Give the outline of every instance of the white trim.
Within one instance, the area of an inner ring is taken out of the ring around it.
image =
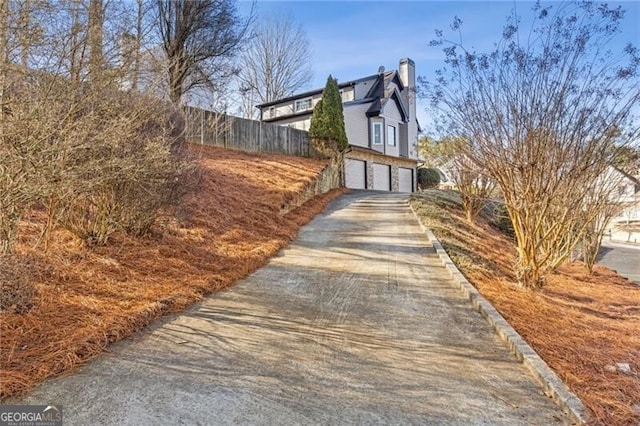
[[[383,122],[382,121],[372,121],[372,134],[371,132],[372,145],[377,145],[379,146],[384,145]],[[376,128],[377,126],[379,130],[377,135],[379,139],[376,139]]]
[[[387,128],[387,142],[389,146],[393,146],[395,147],[397,143],[397,131],[396,127],[392,125],[388,125]]]

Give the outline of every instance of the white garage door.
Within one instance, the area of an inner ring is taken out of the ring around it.
[[[365,161],[347,158],[345,161],[345,184],[347,188],[358,189],[366,189],[366,176],[365,172],[366,166]]]
[[[390,171],[390,166],[388,165],[379,164],[373,163],[373,190],[384,190],[389,191],[391,190]]]
[[[398,168],[399,177],[398,175],[399,181],[399,192],[413,192],[413,169],[403,168]]]

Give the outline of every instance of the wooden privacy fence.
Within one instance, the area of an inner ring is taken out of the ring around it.
[[[292,128],[259,121],[240,118],[186,106],[185,110],[186,124],[186,137],[189,142],[215,146],[251,152],[260,152],[279,153],[304,157],[312,157],[314,153],[311,146],[308,132]]]

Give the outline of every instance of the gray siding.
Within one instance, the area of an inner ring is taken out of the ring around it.
[[[399,156],[400,151],[399,149],[400,133],[400,124],[402,124],[402,118],[397,106],[396,102],[393,101],[393,99],[389,99],[387,103],[385,104],[383,113],[380,115],[383,115],[385,119],[385,151],[386,155]],[[396,142],[395,146],[390,146],[386,137],[389,125],[394,126],[396,130]]]
[[[365,104],[345,105],[344,112],[345,129],[350,144],[363,147],[369,147],[369,136],[368,121],[365,114],[370,105],[371,104]]]

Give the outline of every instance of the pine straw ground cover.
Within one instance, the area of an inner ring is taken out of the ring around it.
[[[540,291],[517,290],[511,267],[515,261],[516,254],[512,241],[502,233],[484,217],[479,217],[476,224],[466,222],[457,196],[451,191],[431,190],[412,198],[412,203],[424,224],[434,232],[452,259],[467,278],[499,311],[584,403],[590,411],[592,424],[620,425],[640,425],[640,287],[604,267],[596,266],[594,276],[585,276],[583,264],[575,263],[566,265],[548,279],[547,285]],[[626,374],[613,368],[616,363],[629,363],[633,374]]]
[[[188,196],[179,210],[160,221],[151,236],[136,239],[117,234],[108,246],[87,248],[63,230],[57,230],[48,256],[33,248],[44,224],[44,213],[35,211],[22,222],[22,238],[18,246],[18,260],[4,266],[0,272],[0,280],[28,278],[33,282],[31,299],[20,306],[0,312],[0,397],[4,398],[25,392],[37,382],[56,374],[67,371],[101,353],[108,344],[126,337],[165,314],[179,311],[209,293],[229,285],[262,266],[295,236],[300,226],[307,222],[343,190],[337,190],[316,198],[285,214],[280,214],[281,208],[295,199],[323,168],[325,163],[314,160],[274,155],[255,155],[213,148],[195,147],[203,175],[197,189]]]

